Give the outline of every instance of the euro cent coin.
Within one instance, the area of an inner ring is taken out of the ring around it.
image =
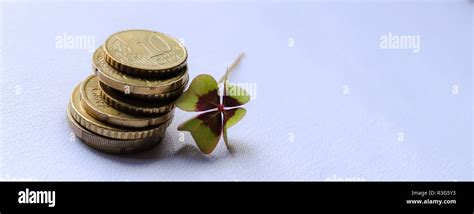
[[[107,104],[103,98],[102,98],[98,80],[96,76],[91,75],[82,82],[81,86],[80,91],[82,103],[81,104],[88,113],[95,118],[99,120],[108,124],[115,125],[123,127],[139,128],[143,128],[151,126],[155,126],[166,122],[172,118],[174,110],[166,113],[147,116],[141,116],[131,115],[120,111]]]
[[[94,52],[92,62],[93,69],[100,81],[113,88],[124,93],[144,97],[158,98],[174,96],[176,95],[176,91],[182,90],[188,81],[189,77],[187,70],[187,66],[182,67],[174,76],[159,79],[155,78],[147,78],[134,76],[120,71],[108,64],[105,59],[106,54],[101,46]]]
[[[111,88],[99,81],[99,86],[101,90],[101,94],[106,103],[115,108],[123,112],[136,115],[150,115],[154,114],[165,113],[174,110],[175,104],[175,100],[170,100],[150,101],[138,99],[122,94],[117,91],[111,89]]]
[[[171,120],[161,125],[153,127],[140,129],[125,128],[113,126],[100,121],[88,114],[81,103],[80,86],[77,86],[74,90],[71,97],[70,104],[70,112],[73,118],[83,127],[87,129],[92,132],[105,137],[116,139],[123,139],[127,140],[132,139],[140,139],[158,135],[164,133],[168,124],[169,124]]]
[[[72,116],[70,110],[70,104],[67,109],[67,121],[74,135],[78,138],[84,143],[89,146],[100,151],[113,154],[122,154],[135,153],[147,150],[152,148],[161,142],[165,134],[159,134],[145,138],[140,139],[126,140],[114,139],[95,134],[79,124]]]
[[[160,75],[172,72],[186,65],[187,56],[187,52],[182,43],[168,35],[158,32],[146,30],[127,30],[112,34],[105,42],[104,47],[107,62],[118,70],[134,75],[143,76],[153,76]]]

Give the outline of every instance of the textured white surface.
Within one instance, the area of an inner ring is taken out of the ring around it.
[[[265,2],[249,1],[243,2],[175,2],[134,3],[130,2],[21,3],[3,2],[1,6],[1,50],[0,179],[15,180],[289,180],[473,180],[472,120],[472,5],[471,1],[416,2],[394,1],[386,3],[342,1],[334,2]],[[91,73],[90,62],[92,53],[82,49],[56,49],[56,37],[65,34],[94,36],[96,48],[113,32],[130,28],[142,28],[162,31],[184,40],[188,51],[191,77],[206,72],[220,78],[227,66],[241,50],[248,54],[238,69],[231,76],[231,81],[257,83],[257,98],[247,105],[248,112],[243,121],[229,130],[233,151],[227,152],[222,142],[211,156],[202,156],[187,133],[185,142],[178,142],[177,125],[194,114],[178,111],[162,145],[146,153],[123,157],[100,153],[71,138],[65,117],[65,111],[72,88]],[[385,50],[379,48],[379,37],[390,32],[396,34],[413,34],[422,36],[420,53],[413,53],[409,50]],[[452,95],[452,85],[458,85],[460,94]],[[288,47],[289,37],[294,38],[294,47]],[[349,87],[349,94],[342,94],[344,84]],[[402,143],[397,139],[400,131],[405,135]]]

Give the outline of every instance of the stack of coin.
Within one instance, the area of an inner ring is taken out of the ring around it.
[[[181,95],[188,82],[189,77],[187,70],[187,52],[185,48],[179,41],[162,33],[145,30],[128,30],[113,34],[106,40],[105,44],[97,49],[93,55],[92,63],[94,74],[88,77],[74,89],[67,111],[69,125],[76,136],[88,145],[98,150],[109,153],[132,153],[147,150],[158,144],[164,136],[165,132],[173,117],[176,99]]]

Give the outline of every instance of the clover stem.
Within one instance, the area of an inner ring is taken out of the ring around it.
[[[234,68],[237,67],[241,60],[244,56],[245,55],[243,51],[242,53],[240,53],[238,57],[236,59],[228,68],[225,74],[219,79],[218,84],[222,83]]]

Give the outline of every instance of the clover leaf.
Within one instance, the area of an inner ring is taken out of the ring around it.
[[[224,80],[223,96],[219,96],[219,87],[217,82],[212,76],[205,74],[198,75],[191,83],[187,91],[183,93],[176,102],[176,106],[184,111],[193,112],[204,112],[186,121],[177,127],[179,131],[189,131],[194,139],[200,151],[206,154],[210,154],[216,147],[222,134],[228,150],[229,146],[227,135],[227,129],[239,122],[246,115],[246,110],[240,106],[249,102],[250,97],[245,90],[235,85],[228,84],[227,78],[229,71],[227,71]]]

